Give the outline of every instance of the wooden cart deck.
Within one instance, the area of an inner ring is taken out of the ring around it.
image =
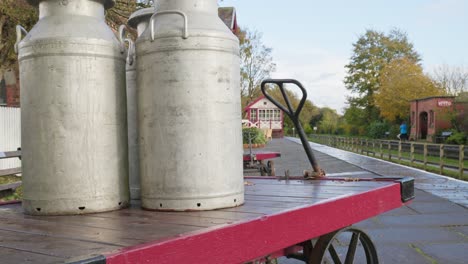
[[[401,194],[401,183],[394,180],[376,181],[318,180],[280,180],[271,178],[246,178],[246,201],[243,206],[213,211],[167,212],[142,211],[136,202],[129,208],[117,211],[79,216],[30,216],[22,214],[21,204],[7,204],[0,206],[0,249],[1,263],[59,263],[76,261],[85,263],[240,263],[273,253],[301,242],[358,222],[403,205]]]

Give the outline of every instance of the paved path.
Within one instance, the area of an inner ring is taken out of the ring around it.
[[[468,208],[468,182],[463,181],[409,167],[370,157],[361,155],[346,151],[310,142],[310,144],[313,149],[320,152],[334,157],[347,162],[364,169],[375,173],[379,175],[388,176],[409,176],[415,178],[415,187],[440,197],[444,198]],[[296,138],[289,138],[287,139],[300,144],[300,140]]]
[[[310,142],[320,166],[326,170],[328,177],[355,177],[359,174],[365,176],[410,176],[415,178],[416,186],[416,198],[411,204],[356,224],[356,226],[365,230],[372,238],[377,247],[381,263],[406,263],[417,264],[421,263],[462,264],[468,263],[468,183],[422,171],[333,148]],[[302,175],[303,169],[309,169],[310,165],[300,143],[298,139],[273,139],[263,150],[281,152],[282,157],[275,159],[277,175],[283,175],[285,170],[289,170],[290,175]],[[298,261],[281,258],[279,263],[304,263]]]

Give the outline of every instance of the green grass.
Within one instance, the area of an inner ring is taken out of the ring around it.
[[[21,200],[21,199],[23,195],[23,190],[22,186],[21,186],[16,189],[16,191],[12,194],[4,197],[0,197],[0,202],[3,201]],[[0,185],[13,183],[16,182],[21,181],[21,178],[18,177],[13,175],[8,175],[6,176],[0,176]]]
[[[444,164],[444,165],[448,165],[458,167],[459,165],[459,159],[443,158]],[[440,157],[438,156],[428,156],[427,155],[426,160],[428,163],[432,163],[439,164],[440,162]],[[414,160],[416,161],[423,162],[424,160],[424,156],[425,155],[421,154],[414,153]],[[402,150],[401,157],[402,158],[407,159],[411,159],[411,153],[409,152],[403,152]],[[398,150],[391,150],[390,152],[392,156],[392,160],[397,159],[398,159]],[[376,153],[376,157],[380,157],[380,149],[376,148],[374,150],[370,148],[369,151],[377,152]],[[383,157],[387,156],[388,158],[389,151],[384,149],[383,150]],[[463,165],[464,163],[464,168],[468,168],[468,160],[464,160]],[[366,153],[366,149],[364,149],[364,153]],[[371,153],[370,156],[374,156]]]
[[[13,183],[16,182],[21,181],[21,178],[18,177],[13,175],[8,175],[4,176],[0,176],[0,185],[5,184]]]

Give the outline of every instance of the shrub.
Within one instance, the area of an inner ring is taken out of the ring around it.
[[[465,133],[461,132],[454,132],[453,134],[446,139],[445,143],[449,144],[453,144],[462,145],[466,144],[467,140],[467,136]]]
[[[242,132],[243,136],[243,144],[249,144],[249,136],[253,137],[252,138],[252,144],[265,144],[267,141],[264,134],[262,130],[254,127],[250,127],[252,128],[243,128]]]
[[[372,138],[381,138],[385,136],[385,132],[389,131],[389,126],[388,124],[384,122],[380,122],[376,121],[371,123],[368,128],[368,136]]]
[[[313,129],[312,128],[309,124],[305,124],[305,126],[303,128],[306,135],[312,134],[313,133]]]

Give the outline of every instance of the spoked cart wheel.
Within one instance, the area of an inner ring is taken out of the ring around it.
[[[304,255],[308,264],[326,264],[330,263],[337,264],[365,263],[370,264],[379,264],[378,257],[374,244],[368,235],[361,230],[350,227],[338,230],[319,237],[319,238],[312,247],[312,241],[305,242],[304,247]]]
[[[269,160],[267,163],[267,169],[269,173],[270,176],[276,176],[276,170],[275,172],[274,162],[273,160]]]
[[[269,159],[265,165],[265,163],[262,159],[260,162],[259,160],[259,169],[262,177],[263,176],[276,176],[275,172],[276,173],[274,165],[274,161],[270,160]]]

